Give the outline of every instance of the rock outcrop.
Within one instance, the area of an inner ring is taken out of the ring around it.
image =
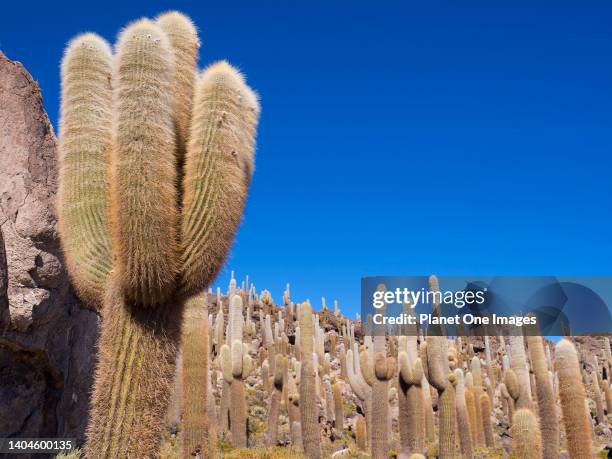
[[[43,107],[41,94],[37,84],[21,64],[10,60],[0,52],[0,207],[0,224],[3,235],[8,269],[8,286],[2,274],[5,256],[0,243],[0,437],[74,437],[82,440],[87,420],[88,401],[94,362],[94,348],[98,330],[98,314],[78,301],[73,292],[63,265],[56,227],[55,196],[57,185],[57,147],[52,128]]]

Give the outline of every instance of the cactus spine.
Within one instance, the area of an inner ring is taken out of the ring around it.
[[[541,336],[528,336],[527,338],[532,367],[534,372],[537,399],[538,403],[538,411],[543,442],[543,451],[544,459],[557,459],[559,456],[559,429],[556,405],[556,398],[554,394],[548,371],[548,365]]]
[[[311,306],[307,303],[303,303],[300,307],[300,316],[299,320],[300,328],[300,349],[302,360],[300,382],[300,415],[302,431],[302,440],[305,452],[308,457],[314,459],[319,459],[321,455],[320,439],[316,399],[316,375],[313,360],[314,343],[313,338],[313,316]]]
[[[555,365],[559,380],[559,393],[567,442],[568,451],[571,459],[590,458],[592,445],[591,428],[588,421],[589,417],[585,405],[586,398],[579,365],[578,355],[574,346],[570,341],[563,339],[555,347]]]
[[[542,446],[542,441],[541,434],[537,418],[531,410],[523,408],[516,411],[513,419],[511,431],[512,439],[512,449],[513,457],[520,459],[543,459]]]
[[[182,369],[181,374],[183,379],[182,426],[183,455],[188,456],[194,456],[197,452],[214,451],[216,439],[209,434],[210,424],[208,414],[208,391],[209,387],[208,362],[208,319],[207,310],[203,296],[195,296],[186,302],[183,320],[183,331],[181,339],[182,357]]]
[[[235,232],[250,179],[258,111],[257,100],[239,73],[224,62],[205,72],[194,92],[194,114],[189,113],[190,81],[194,79],[198,40],[192,21],[176,12],[161,16],[156,23],[145,19],[131,24],[120,34],[115,57],[102,39],[91,34],[82,35],[69,44],[62,63],[62,94],[60,158],[59,229],[70,275],[82,300],[104,308],[98,360],[85,453],[90,457],[137,457],[156,455],[159,447],[159,432],[168,403],[185,298],[207,287],[219,268]],[[187,150],[184,169],[179,157]],[[182,144],[188,130],[188,147]]]

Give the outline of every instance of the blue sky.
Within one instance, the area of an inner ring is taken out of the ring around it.
[[[612,186],[610,182],[612,143],[612,2],[317,2],[195,2],[191,1],[9,2],[3,5],[0,17],[0,48],[12,59],[21,60],[40,83],[50,118],[57,127],[60,60],[65,43],[78,32],[94,30],[113,42],[119,29],[130,20],[174,8],[192,16],[202,34],[201,66],[224,57],[243,70],[261,96],[262,110],[255,175],[244,221],[226,269],[217,282],[226,287],[231,268],[241,277],[248,272],[258,288],[268,288],[278,301],[285,283],[291,282],[294,300],[338,297],[344,312],[357,312],[361,275],[445,274],[556,274],[560,275],[609,274],[612,257]]]

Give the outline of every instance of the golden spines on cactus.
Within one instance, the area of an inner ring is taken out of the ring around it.
[[[179,269],[177,239],[178,223],[174,115],[174,56],[166,34],[153,22],[143,19],[128,26],[119,36],[114,76],[116,109],[113,155],[111,173],[111,224],[116,270],[129,299],[139,304],[150,305],[162,302],[174,292],[176,279]]]
[[[548,370],[548,366],[543,344],[543,338],[540,336],[528,336],[527,341],[536,383],[536,392],[538,404],[538,411],[543,442],[543,451],[544,459],[557,459],[559,456],[559,428],[556,403],[556,399],[549,376]]]
[[[175,61],[175,108],[176,138],[179,168],[182,165],[188,141],[191,119],[193,98],[198,52],[200,44],[196,28],[190,18],[177,11],[170,11],[157,17],[156,22],[166,34],[173,49]]]
[[[555,367],[559,381],[559,396],[561,401],[562,415],[566,436],[568,452],[571,459],[590,458],[592,445],[591,428],[589,424],[589,417],[585,405],[586,396],[581,374],[577,351],[572,343],[566,339],[562,339],[555,347]]]
[[[522,408],[517,410],[514,414],[511,431],[512,441],[512,455],[517,459],[543,459],[542,446],[542,439],[538,421],[534,413],[529,409]]]
[[[112,254],[108,213],[108,169],[112,132],[112,89],[111,84],[112,62],[112,51],[107,42],[95,34],[88,33],[76,37],[67,47],[61,66],[61,99],[59,161],[59,188],[57,206],[61,243],[70,276],[81,299],[93,305],[101,306],[104,298],[104,288],[112,268]]]
[[[183,326],[181,339],[182,359],[182,376],[183,380],[182,423],[181,436],[183,444],[182,450],[185,457],[194,456],[196,452],[202,453],[211,450],[211,445],[215,439],[209,437],[210,423],[208,413],[208,356],[209,352],[208,345],[209,328],[206,301],[204,295],[199,295],[186,301],[183,319]]]
[[[183,213],[181,233],[181,259],[182,289],[187,292],[197,290],[209,284],[222,266],[241,218],[254,166],[255,133],[258,121],[259,107],[256,95],[246,84],[242,75],[226,62],[222,61],[207,68],[196,83],[190,138],[185,163],[183,189]]]

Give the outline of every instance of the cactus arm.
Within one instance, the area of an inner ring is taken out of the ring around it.
[[[241,218],[254,166],[255,133],[259,114],[259,106],[256,97],[239,72],[224,61],[206,68],[196,85],[190,137],[185,164],[185,175],[183,183],[183,210],[181,232],[181,265],[182,289],[186,292],[196,291],[207,286],[217,274],[224,261]]]
[[[188,17],[177,11],[171,11],[156,17],[156,24],[166,33],[173,51],[175,60],[175,100],[174,117],[176,130],[177,162],[179,170],[182,166],[188,142],[192,110],[194,86],[196,76],[198,52],[200,43],[195,25]]]
[[[115,71],[116,129],[113,152],[111,188],[111,224],[116,268],[129,299],[139,304],[149,305],[164,302],[174,291],[178,269],[177,248],[177,204],[174,114],[174,56],[167,36],[157,25],[146,19],[131,24],[121,33],[118,41]]]
[[[66,50],[61,67],[61,103],[59,157],[59,188],[57,204],[60,238],[69,273],[80,298],[93,305],[101,307],[104,296],[104,287],[112,268],[110,225],[107,215],[109,202],[107,195],[112,129],[112,90],[111,86],[112,54],[109,44],[95,34],[83,34],[71,41]]]

